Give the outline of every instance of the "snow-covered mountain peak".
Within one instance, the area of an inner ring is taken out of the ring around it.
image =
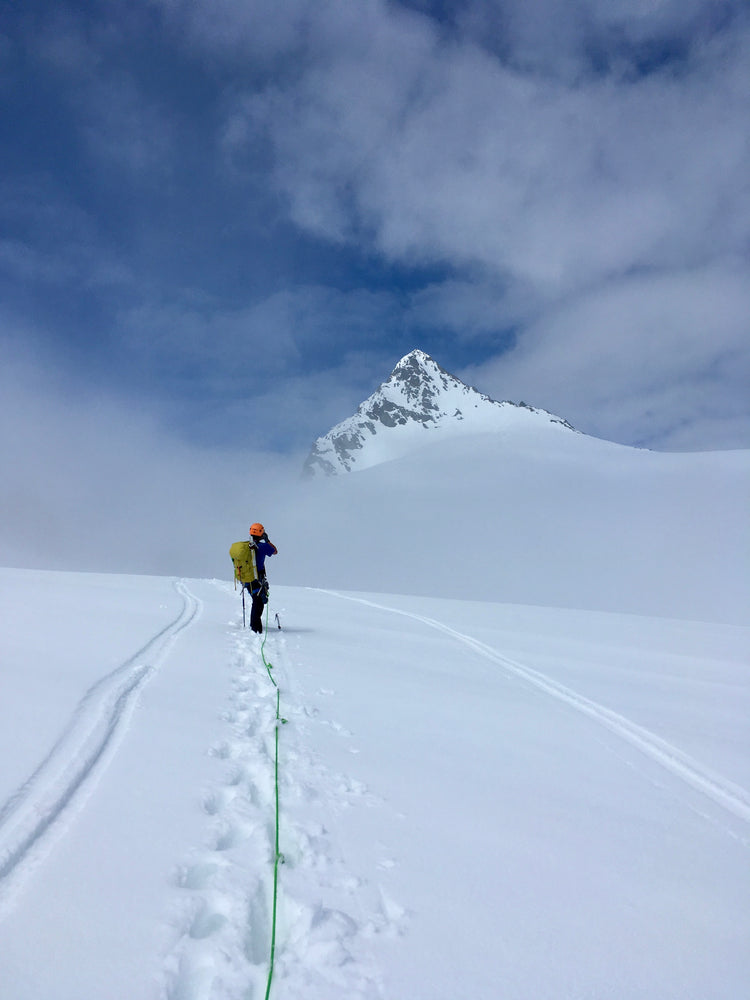
[[[427,354],[419,349],[415,349],[405,356],[397,363],[389,377],[379,389],[386,394],[392,394],[394,390],[402,392],[405,399],[414,404],[421,404],[426,412],[434,408],[435,402],[434,397],[452,388],[468,389],[462,382],[447,372]]]
[[[572,430],[566,422],[544,411],[521,404],[495,401],[449,373],[422,350],[414,349],[399,361],[386,381],[360,406],[355,414],[335,426],[326,434],[316,440],[305,463],[304,470],[307,475],[336,475],[369,467],[404,455],[428,443],[468,433],[506,431],[516,422],[526,423],[531,420],[560,425]]]

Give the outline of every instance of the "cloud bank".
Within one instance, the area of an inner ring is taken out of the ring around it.
[[[299,479],[300,456],[285,460],[251,445],[229,449],[182,444],[152,415],[134,410],[126,400],[114,400],[81,383],[72,388],[20,354],[7,360],[0,373],[0,459],[4,470],[0,490],[3,524],[0,533],[0,565],[50,569],[63,569],[227,577],[228,546],[233,537],[246,537],[250,518],[267,517]]]

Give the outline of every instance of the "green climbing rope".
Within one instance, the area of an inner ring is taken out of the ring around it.
[[[261,644],[261,657],[270,679],[274,686],[278,691],[278,686],[275,681],[271,672],[273,665],[266,660],[264,650],[268,632],[268,622],[269,606],[267,602],[266,607],[266,615],[263,636],[263,640]]]
[[[273,665],[266,660],[264,652],[268,626],[268,605],[266,605],[266,617],[263,640],[261,646],[261,657],[270,679],[276,689],[275,748],[274,780],[275,788],[275,839],[273,885],[273,893],[269,971],[265,996],[265,1000],[269,1000],[274,969],[276,938],[278,886],[278,873],[279,865],[285,861],[279,849],[279,727],[287,722],[280,714],[280,690],[271,672]]]

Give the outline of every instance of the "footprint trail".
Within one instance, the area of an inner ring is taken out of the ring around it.
[[[266,996],[273,925],[273,871],[276,854],[275,793],[276,689],[262,662],[260,638],[233,626],[229,636],[229,695],[216,740],[207,750],[217,761],[217,782],[198,796],[206,816],[206,841],[179,865],[175,879],[178,895],[171,923],[172,947],[165,964],[164,1000],[255,1000]],[[324,819],[347,806],[371,806],[375,800],[360,782],[331,771],[305,745],[300,725],[314,713],[295,699],[286,682],[288,670],[284,636],[273,632],[267,636],[266,659],[274,663],[273,676],[280,692],[281,714],[290,720],[279,730],[280,852],[276,941],[271,996],[329,1000],[383,1000],[383,988],[370,948],[374,935],[403,932],[405,911],[374,889],[379,905],[364,912],[360,896],[365,880],[350,871]],[[320,720],[345,735],[345,727]]]

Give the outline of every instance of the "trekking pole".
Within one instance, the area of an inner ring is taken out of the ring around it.
[[[275,614],[275,618],[277,625],[277,627],[280,631],[282,627],[280,622],[279,615],[278,613]]]
[[[243,628],[247,627],[246,626],[245,605],[245,588],[243,583],[242,590],[242,601],[243,623]]]

